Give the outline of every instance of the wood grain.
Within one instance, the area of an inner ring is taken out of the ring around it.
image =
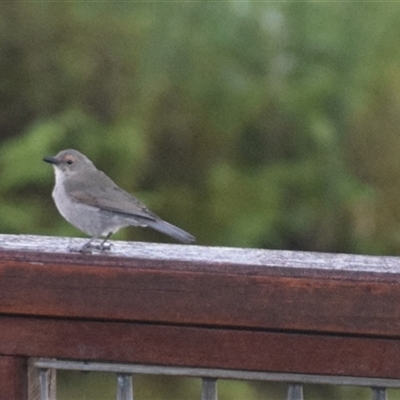
[[[26,250],[0,248],[0,313],[4,314],[160,323],[276,330],[400,337],[400,262],[395,258],[329,255],[293,252],[284,252],[280,260],[276,252],[264,250],[246,250],[240,257],[235,255],[239,249],[197,249],[195,258],[192,246],[132,244],[136,251],[130,249],[123,254],[117,253],[85,255],[65,251],[52,252],[50,245],[45,252],[38,243]],[[116,248],[127,245],[114,244]],[[230,250],[234,255],[229,259]]]
[[[335,375],[400,379],[400,287],[400,262],[398,258],[242,249],[116,242],[109,253],[82,254],[69,250],[81,247],[85,240],[77,239],[0,235],[0,356],[50,357],[71,359],[276,372]]]
[[[0,353],[5,354],[50,357],[69,359],[89,360],[194,367],[233,369],[253,371],[335,375],[400,379],[400,344],[399,340],[364,338],[354,338],[325,335],[295,334],[174,326],[112,322],[102,322],[33,318],[0,317],[0,330],[2,337],[0,344]]]

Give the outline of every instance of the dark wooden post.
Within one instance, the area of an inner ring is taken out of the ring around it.
[[[27,358],[15,356],[0,356],[0,399],[15,400],[27,400],[28,396],[27,389]]]

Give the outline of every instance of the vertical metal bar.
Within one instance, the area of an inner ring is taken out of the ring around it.
[[[202,381],[202,387],[201,400],[218,400],[217,383],[217,379],[213,378],[203,378]]]
[[[133,394],[133,388],[132,375],[126,374],[117,374],[117,400],[132,400],[134,399]]]
[[[289,384],[287,394],[287,400],[303,400],[303,386],[300,384]]]
[[[386,388],[371,388],[373,393],[372,394],[372,400],[387,400],[387,397]]]
[[[48,378],[49,374],[49,370],[47,369],[40,369],[39,375],[40,383],[40,395],[41,400],[49,400],[50,397],[49,393],[49,389],[50,387]]]

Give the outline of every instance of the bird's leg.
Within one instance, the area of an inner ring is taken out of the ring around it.
[[[107,243],[106,245],[107,240],[109,239],[112,234],[112,232],[109,232],[103,241],[100,243],[99,248],[99,249],[103,251],[104,250],[110,250],[111,246],[111,244]]]

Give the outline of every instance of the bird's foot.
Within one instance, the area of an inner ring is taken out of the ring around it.
[[[110,251],[112,246],[112,244],[110,243],[101,242],[103,243],[98,244],[100,245],[94,246],[98,249],[102,251]]]
[[[91,245],[92,246],[83,246],[77,251],[84,254],[92,254],[94,249],[95,249],[95,246]]]
[[[73,249],[71,248],[68,250],[75,252],[77,251],[81,253],[91,254],[92,253],[99,250],[102,251],[109,251],[111,248],[112,244],[105,241],[109,238],[104,239],[100,244],[93,244],[93,241],[97,238],[93,238],[86,242],[81,248],[77,249]]]
[[[88,254],[94,253],[92,252],[100,247],[98,245],[94,245],[93,242],[95,239],[96,238],[92,238],[82,246],[79,250],[79,252],[84,253],[90,253]]]

